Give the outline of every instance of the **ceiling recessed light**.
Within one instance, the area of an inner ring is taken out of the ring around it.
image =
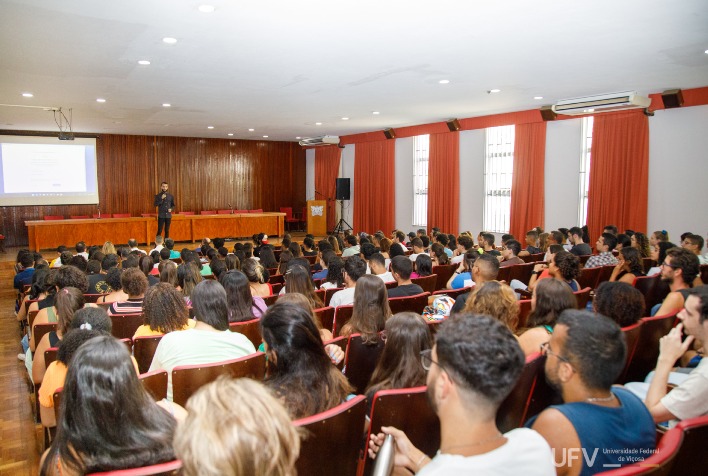
[[[150,65],[151,63],[150,61],[146,60],[140,60],[139,59],[138,64],[143,65]]]
[[[22,96],[28,98],[34,97],[33,96],[33,94],[28,92],[24,92],[26,93],[22,93]]]
[[[234,133],[229,133],[226,135],[230,136],[234,136]]]
[[[343,117],[340,119],[345,120],[349,120],[349,117]]]
[[[487,92],[489,93],[498,93],[502,91],[499,89],[492,89]]]
[[[543,99],[543,96],[534,96],[534,98],[532,99],[539,100]]]
[[[267,138],[270,136],[266,135],[263,135],[263,138]]]
[[[381,113],[378,111],[373,111],[372,114],[374,115],[378,115]]]
[[[215,11],[215,7],[211,5],[200,5],[198,8],[199,11],[203,13],[211,13]]]
[[[248,130],[249,132],[253,132],[256,130],[252,128],[249,128]]]
[[[165,37],[161,40],[165,43],[169,44],[173,44],[177,43],[177,39],[172,37]]]
[[[440,79],[439,84],[447,84],[451,81],[444,79],[442,80],[441,81]]]
[[[209,126],[206,128],[210,129],[214,129],[214,126]]]
[[[172,107],[171,106],[171,104],[169,103],[163,103],[162,106],[166,108]]]
[[[707,54],[708,54],[708,50],[705,50],[704,53]]]
[[[98,98],[97,97],[96,102],[103,103],[107,102],[106,101],[106,99],[102,98]]]
[[[301,138],[302,137],[298,136],[294,138],[297,140],[300,140]]]
[[[595,111],[593,108],[591,108],[583,110],[584,113],[591,113]]]
[[[319,126],[323,124],[321,122],[317,122],[316,121],[315,125]]]

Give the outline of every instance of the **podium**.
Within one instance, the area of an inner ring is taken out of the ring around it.
[[[306,222],[307,228],[307,233],[317,236],[327,236],[327,202],[324,200],[308,200],[306,208],[307,212]]]

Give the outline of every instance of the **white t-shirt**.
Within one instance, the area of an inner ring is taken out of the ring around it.
[[[354,302],[355,287],[350,287],[337,292],[333,295],[329,305],[332,307],[336,307],[344,305],[352,305]]]
[[[553,463],[553,456],[550,447],[544,438],[534,430],[523,428],[517,428],[505,434],[508,441],[502,446],[485,454],[469,457],[438,453],[432,461],[417,474],[421,476],[437,476],[464,475],[473,474],[477,476],[491,475],[498,476],[555,476],[556,472]]]
[[[395,280],[391,272],[387,271],[388,272],[382,273],[384,274],[374,275],[380,278],[386,283],[390,282],[394,282]]]
[[[182,331],[169,333],[163,336],[159,343],[152,361],[149,371],[164,369],[168,374],[168,386],[167,399],[172,401],[172,370],[178,366],[215,363],[247,356],[257,351],[249,339],[242,334],[229,331],[217,332],[198,329],[189,329]]]

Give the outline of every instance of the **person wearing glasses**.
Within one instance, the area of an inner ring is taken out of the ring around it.
[[[371,435],[368,453],[374,459],[388,433],[395,438],[395,465],[399,471],[405,469],[422,476],[460,474],[531,475],[555,475],[551,450],[547,442],[536,432],[527,428],[517,428],[502,435],[495,422],[498,408],[516,384],[524,364],[524,355],[510,330],[502,324],[487,316],[471,314],[459,314],[448,319],[439,328],[433,348],[421,352],[421,362],[427,373],[427,385],[429,401],[440,420],[441,444],[439,451],[432,460],[412,444],[405,433],[393,427],[382,427],[380,433]]]
[[[632,463],[624,455],[631,454],[643,459],[650,456],[655,449],[656,437],[653,418],[641,400],[627,389],[612,386],[624,367],[627,351],[624,337],[619,326],[607,317],[586,311],[565,310],[561,314],[548,342],[541,345],[541,352],[546,355],[545,372],[547,382],[561,394],[564,404],[549,407],[525,424],[541,434],[554,450],[557,475],[589,475]]]
[[[694,281],[700,273],[700,267],[698,257],[692,252],[686,249],[676,247],[668,250],[662,263],[660,263],[661,273],[661,280],[669,285],[670,292],[659,307],[652,309],[651,315],[662,316],[677,312],[684,307],[685,300],[694,284]]]

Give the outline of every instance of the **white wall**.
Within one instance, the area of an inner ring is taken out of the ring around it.
[[[656,111],[655,116],[649,118],[649,182],[648,205],[648,233],[658,230],[667,230],[672,241],[677,245],[683,232],[690,231],[701,235],[705,238],[708,231],[708,207],[706,203],[706,191],[708,184],[708,106],[690,107]]]
[[[582,151],[582,119],[573,119],[572,120],[552,121],[547,124],[545,170],[545,223],[543,229],[548,231],[563,227],[569,228],[578,224],[580,159]]]
[[[414,189],[413,179],[414,169],[415,137],[404,138],[396,139],[395,150],[395,227],[406,232],[413,229],[413,211]],[[382,230],[388,235],[391,230]]]
[[[459,169],[460,177],[459,232],[470,230],[474,237],[483,228],[484,174],[485,129],[464,131],[460,132],[460,144],[459,148],[460,160]]]
[[[319,199],[315,195],[315,153],[315,149],[308,149],[304,152],[306,152],[306,200],[310,200]]]
[[[351,145],[346,145],[342,151],[340,171],[340,177],[346,178],[350,178],[351,192],[349,201],[344,201],[344,220],[354,227],[353,216],[353,212],[355,200],[356,198],[354,192],[354,167],[355,145]],[[337,205],[337,221],[339,218],[339,202]]]

